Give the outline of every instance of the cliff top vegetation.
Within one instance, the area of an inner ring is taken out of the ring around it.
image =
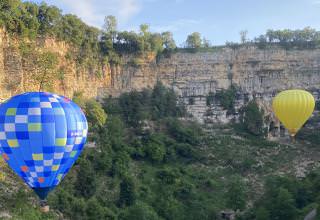
[[[87,58],[94,60],[99,59],[101,62],[120,63],[119,57],[124,54],[128,54],[145,55],[149,53],[163,55],[180,50],[189,52],[202,51],[214,51],[222,46],[212,46],[212,43],[207,39],[202,37],[200,33],[196,32],[190,34],[187,38],[184,45],[178,50],[172,33],[168,31],[160,33],[155,33],[151,32],[148,24],[141,24],[139,32],[129,31],[119,31],[117,28],[117,19],[113,16],[106,16],[104,26],[100,29],[85,24],[81,19],[74,15],[70,14],[63,14],[59,8],[42,3],[38,4],[30,2],[23,2],[20,0],[4,0],[0,2],[0,25],[5,27],[6,31],[17,37],[33,39],[44,37],[50,37],[70,43],[75,48],[74,55],[80,63]],[[319,47],[320,43],[320,32],[314,29],[308,27],[301,30],[268,30],[265,34],[251,40],[247,38],[248,31],[240,31],[240,43],[226,42],[226,46],[235,49],[242,46],[254,45],[262,49],[277,45],[287,49],[297,48],[298,49],[313,49]]]

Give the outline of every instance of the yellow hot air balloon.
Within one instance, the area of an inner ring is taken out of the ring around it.
[[[291,136],[293,137],[313,113],[315,106],[315,101],[313,96],[309,92],[302,90],[288,90],[279,93],[273,100],[273,104],[272,105],[274,112],[276,116],[283,124],[288,130]]]

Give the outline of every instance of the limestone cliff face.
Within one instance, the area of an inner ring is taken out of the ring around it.
[[[35,43],[35,50],[40,51],[48,51],[55,54],[57,57],[58,63],[55,69],[64,73],[62,78],[51,79],[50,83],[52,86],[51,90],[59,94],[71,97],[75,91],[83,92],[86,97],[96,97],[100,88],[104,88],[109,86],[111,73],[111,68],[107,65],[100,65],[93,68],[86,68],[76,64],[74,60],[66,58],[70,47],[66,43],[57,41],[53,39],[48,38],[46,39],[38,39]],[[23,55],[20,48],[22,41],[29,42],[26,40],[17,39],[7,34],[4,30],[0,29],[0,101],[18,93],[29,91],[39,91],[39,83],[34,82],[35,74],[38,70],[35,64],[37,57],[29,55]],[[97,72],[101,73],[99,77],[97,76]]]
[[[235,50],[227,48],[221,49],[215,52],[205,53],[175,53],[167,58],[162,58],[157,61],[151,56],[144,58],[145,62],[139,63],[139,66],[133,66],[130,61],[131,57],[123,57],[123,65],[117,66],[99,64],[92,67],[82,67],[76,63],[74,59],[67,58],[70,48],[66,43],[57,41],[53,39],[43,39],[36,42],[36,49],[40,51],[49,51],[56,54],[58,58],[58,68],[64,71],[63,78],[55,79],[52,83],[52,90],[57,93],[71,97],[75,91],[83,92],[86,97],[100,97],[109,95],[117,96],[123,92],[151,87],[159,80],[176,91],[180,99],[185,102],[187,108],[197,121],[208,123],[220,122],[225,123],[238,118],[238,111],[242,106],[255,97],[266,112],[271,124],[277,123],[271,113],[270,105],[272,97],[278,92],[285,89],[301,88],[313,92],[315,98],[319,100],[320,90],[320,50],[286,50],[278,48],[262,50],[252,47],[245,47]],[[0,99],[6,99],[12,95],[26,91],[39,91],[39,85],[33,81],[36,70],[34,63],[35,57],[22,56],[19,47],[19,40],[9,37],[4,30],[0,30]],[[218,101],[207,107],[206,98],[209,93],[214,93],[223,89],[228,89],[232,84],[239,89],[236,96],[235,114],[229,115],[220,105]]]
[[[147,87],[152,87],[157,80],[161,80],[166,85],[173,88],[178,94],[181,99],[186,103],[188,109],[197,120],[201,122],[219,122],[226,123],[238,116],[237,111],[246,103],[255,97],[266,111],[267,114],[271,112],[270,106],[272,97],[279,91],[287,89],[305,89],[312,92],[317,100],[319,96],[320,86],[320,50],[285,50],[278,48],[262,50],[252,47],[242,48],[235,50],[226,48],[213,53],[178,53],[174,54],[169,58],[164,58],[157,62],[151,62],[143,64],[140,68],[135,68],[130,66],[126,66],[118,70],[113,79],[112,86],[104,90],[102,94],[111,94],[116,95],[123,91],[138,90]],[[207,107],[206,98],[210,92],[215,93],[220,90],[229,88],[231,85],[235,85],[238,89],[236,100],[236,114],[230,115],[217,103]],[[269,117],[272,122],[274,119],[270,113]],[[189,99],[193,99],[193,103],[189,104]]]

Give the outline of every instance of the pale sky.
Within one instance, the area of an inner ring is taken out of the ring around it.
[[[212,44],[217,45],[223,44],[227,41],[240,41],[239,32],[242,30],[248,30],[249,39],[264,33],[268,29],[300,29],[309,26],[320,30],[320,0],[45,0],[48,4],[57,6],[65,13],[72,13],[83,19],[88,24],[101,28],[103,24],[104,17],[108,15],[113,15],[117,17],[120,30],[138,30],[140,24],[145,23],[149,24],[152,31],[162,32],[163,31],[172,31],[179,46],[186,39],[187,35],[193,32],[200,32],[202,36],[210,40]],[[33,0],[33,2],[40,2],[43,0]]]

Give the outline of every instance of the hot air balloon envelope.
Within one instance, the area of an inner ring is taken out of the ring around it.
[[[312,114],[314,110],[315,105],[315,101],[313,96],[309,92],[302,90],[289,90],[279,93],[273,100],[273,108],[274,112],[277,117],[283,124],[288,130],[291,135],[294,136]]]
[[[0,105],[0,152],[7,163],[25,182],[29,186],[34,190],[41,199],[44,199],[47,195],[63,178],[74,163],[80,154],[86,141],[88,126],[85,116],[80,108],[70,100],[62,96],[50,93],[42,92],[31,92],[15,96]]]

